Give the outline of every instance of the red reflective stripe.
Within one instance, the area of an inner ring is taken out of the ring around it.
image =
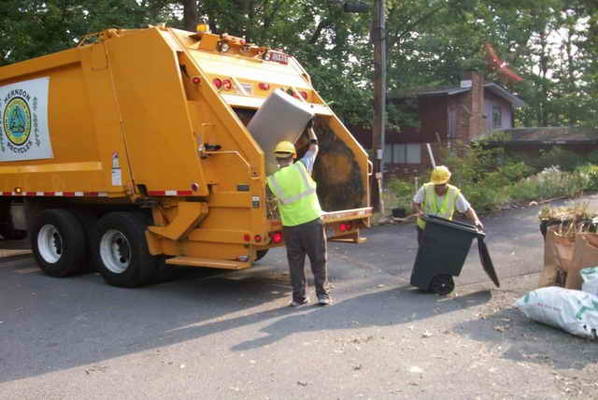
[[[0,192],[0,196],[30,196],[47,197],[47,196],[58,197],[108,197],[108,193],[104,192],[83,192],[79,191],[73,192],[35,192],[31,191],[23,192],[13,192],[7,191],[5,192]],[[157,191],[149,191],[147,195],[154,196],[193,196],[193,190],[159,190]]]

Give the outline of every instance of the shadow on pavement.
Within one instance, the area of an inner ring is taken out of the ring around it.
[[[483,319],[472,320],[460,324],[453,330],[457,333],[471,339],[497,346],[501,346],[504,350],[502,357],[510,360],[549,365],[559,369],[583,369],[586,365],[595,363],[598,358],[598,347],[594,342],[574,336],[560,330],[536,322],[525,317],[525,315],[514,308],[510,308],[497,312]]]
[[[200,336],[218,331],[191,331],[187,334],[178,333],[177,329],[220,318],[226,320],[227,315],[249,310],[282,297],[287,297],[286,278],[270,271],[261,271],[257,268],[248,273],[219,273],[222,271],[204,270],[186,273],[184,279],[138,289],[117,288],[106,285],[98,274],[81,275],[63,279],[50,277],[43,274],[30,257],[14,257],[0,261],[0,382],[34,376],[98,362],[120,356],[193,339],[195,332]],[[231,330],[235,325],[222,327]]]
[[[482,291],[460,297],[444,298],[429,294],[405,287],[356,296],[327,307],[313,306],[311,312],[293,314],[277,321],[263,329],[267,336],[241,343],[233,347],[233,350],[240,351],[252,349],[271,344],[293,334],[312,331],[322,331],[368,327],[373,326],[387,326],[404,324],[455,311],[479,305],[490,300],[490,291]]]
[[[9,260],[0,264],[0,383],[100,362],[109,359],[213,335],[221,335],[232,331],[244,338],[254,338],[258,335],[249,325],[272,321],[264,330],[269,336],[233,345],[233,350],[255,348],[299,332],[358,328],[362,326],[401,324],[477,305],[490,299],[489,291],[462,297],[444,299],[405,288],[388,290],[359,295],[325,308],[314,306],[299,310],[285,306],[289,293],[286,275],[262,266],[247,271],[215,275],[210,271],[191,273],[184,279],[150,287],[132,290],[107,286],[97,274],[84,275],[66,279],[54,279],[42,274],[29,257]],[[263,306],[272,302],[281,307]]]

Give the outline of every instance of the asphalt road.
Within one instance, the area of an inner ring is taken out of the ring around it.
[[[289,290],[284,252],[276,249],[250,270],[235,272],[195,270],[175,281],[134,290],[108,287],[97,273],[58,280],[41,274],[29,255],[0,260],[0,399],[337,399],[434,398],[453,399],[520,398],[555,399],[597,398],[597,345],[528,321],[510,306],[517,297],[535,287],[542,262],[542,241],[536,218],[538,207],[507,211],[485,219],[489,248],[503,285],[497,290],[481,269],[476,251],[471,252],[453,294],[444,298],[418,292],[408,285],[416,249],[414,225],[381,226],[366,232],[369,241],[363,245],[329,244],[329,267],[335,304],[325,308],[310,306],[297,310],[288,308]]]

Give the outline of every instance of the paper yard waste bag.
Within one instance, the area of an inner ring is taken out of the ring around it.
[[[277,170],[277,166],[275,158],[272,153],[276,145],[281,141],[288,141],[295,144],[303,132],[307,124],[313,117],[314,113],[310,105],[289,95],[279,88],[269,96],[257,111],[248,124],[247,128],[265,153],[266,163],[266,172],[269,176]]]
[[[553,246],[551,250],[554,252],[555,257],[558,267],[565,271],[569,271],[572,265],[574,256],[575,236],[573,235],[561,235],[554,231],[553,234]]]
[[[597,339],[598,323],[598,297],[585,292],[553,286],[534,290],[521,298],[515,303],[515,307],[522,311],[527,317],[538,322],[558,328],[575,335],[593,339]]]
[[[598,266],[596,267],[585,268],[580,271],[580,274],[583,282],[582,285],[582,291],[598,296]]]
[[[598,234],[592,233],[577,233],[575,237],[575,242],[573,254],[573,260],[569,267],[565,284],[565,287],[571,289],[581,289],[582,283],[582,279],[580,275],[580,271],[585,268],[598,265]]]
[[[567,260],[568,255],[572,260],[572,251],[574,244],[574,239],[567,240],[557,233],[559,226],[552,226],[548,228],[544,243],[544,267],[541,273],[538,286],[543,287],[556,285],[563,286],[565,282],[565,271],[561,265],[557,256],[557,246],[559,247],[561,256]],[[566,251],[569,247],[571,250],[571,255]]]

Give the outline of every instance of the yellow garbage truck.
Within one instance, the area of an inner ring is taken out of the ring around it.
[[[242,38],[207,32],[189,32],[162,26],[130,30],[110,29],[85,37],[77,47],[0,68],[0,233],[6,240],[28,234],[37,263],[49,275],[63,277],[95,267],[110,285],[133,287],[150,283],[171,266],[207,267],[236,270],[248,268],[270,248],[285,245],[276,205],[266,187],[266,154],[246,126],[272,92],[279,90],[310,106],[321,147],[314,171],[329,240],[362,242],[359,231],[368,225],[372,211],[369,205],[369,178],[372,170],[367,154],[311,85],[310,77],[295,58],[283,52],[247,43]],[[296,142],[300,156],[309,144],[305,134]]]

